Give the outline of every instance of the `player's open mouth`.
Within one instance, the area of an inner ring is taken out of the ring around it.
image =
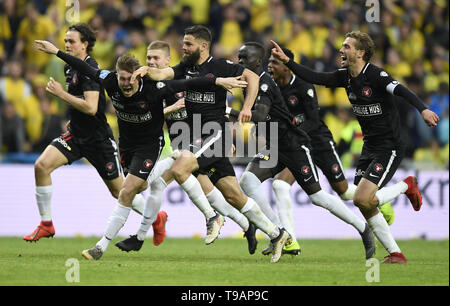
[[[348,58],[344,55],[341,55],[341,65],[344,65],[346,63],[347,59]]]

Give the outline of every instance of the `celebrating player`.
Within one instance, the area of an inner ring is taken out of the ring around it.
[[[283,229],[280,229],[267,218],[253,199],[243,194],[238,184],[233,167],[224,152],[229,152],[231,143],[225,141],[229,136],[224,134],[230,132],[224,126],[227,119],[225,115],[226,103],[226,91],[216,86],[210,86],[198,91],[188,90],[185,97],[187,114],[191,133],[189,151],[187,147],[179,153],[177,158],[170,170],[170,175],[182,186],[186,184],[191,185],[193,181],[191,173],[211,175],[211,181],[223,195],[228,202],[246,216],[257,227],[269,236],[274,250],[272,255],[271,262],[276,262],[280,259],[283,247],[290,235]],[[258,86],[258,76],[244,67],[222,59],[216,59],[210,56],[211,34],[207,27],[196,25],[186,29],[183,41],[183,62],[167,73],[162,73],[161,77],[168,78],[176,77],[176,79],[203,76],[242,76],[247,83],[247,93],[242,110],[238,118],[238,122],[248,122],[251,118],[251,110],[257,94]],[[214,132],[202,132],[196,135],[193,127],[200,122],[201,130],[208,125],[215,126]],[[210,150],[216,152],[216,148],[223,153],[220,155],[206,156],[205,151]],[[143,69],[136,74],[144,76],[148,72]],[[206,195],[212,190],[204,190]],[[166,183],[161,181],[162,186]],[[194,122],[197,117],[199,121]]]
[[[439,120],[438,116],[427,108],[417,95],[395,80],[381,68],[374,65],[369,62],[374,52],[374,43],[368,34],[358,31],[348,32],[340,50],[342,68],[336,71],[319,73],[312,70],[291,60],[282,50],[276,42],[272,41],[273,45],[272,54],[281,61],[298,76],[310,83],[334,87],[344,87],[346,91],[354,113],[361,126],[364,139],[364,144],[361,155],[356,168],[355,183],[357,187],[354,196],[354,204],[358,207],[379,240],[388,252],[384,263],[406,263],[407,261],[393,237],[386,221],[379,212],[378,205],[392,200],[403,193],[407,195],[414,209],[419,210],[422,203],[422,198],[417,185],[417,179],[411,176],[396,184],[388,187],[384,187],[393,176],[404,155],[404,144],[400,136],[401,126],[394,96],[402,97],[414,106],[421,114],[426,124],[431,127],[436,126]]]
[[[145,219],[141,224],[137,234],[117,243],[116,246],[125,251],[136,251],[140,250],[149,227],[155,219],[149,216],[155,216],[155,212],[159,211],[161,204],[160,196],[162,195],[161,184],[164,181],[163,187],[171,182],[170,175],[168,170],[175,160],[170,157],[166,159],[158,162],[148,180],[151,184],[151,193],[147,200],[148,201],[144,212]],[[211,206],[223,216],[228,217],[234,221],[244,230],[248,243],[248,247],[250,254],[254,254],[257,244],[255,236],[256,227],[251,223],[249,223],[247,218],[236,209],[226,202],[222,194],[211,184],[209,178],[201,174],[199,182],[204,186],[208,183],[208,187],[201,187],[205,190],[213,190],[205,195]],[[173,92],[163,98],[165,120],[168,128],[172,146],[175,138],[181,135],[176,129],[177,123],[187,123],[188,118],[184,102],[184,92]],[[154,41],[148,46],[147,55],[147,66],[159,68],[164,68],[169,67],[170,57],[170,48],[169,44],[163,41]],[[214,217],[207,222],[207,230],[206,243],[211,244],[217,236],[213,232]],[[174,150],[181,149],[181,146],[171,148]]]
[[[56,169],[84,157],[94,166],[113,196],[117,199],[123,182],[117,149],[112,132],[106,120],[105,113],[106,103],[103,86],[79,73],[75,67],[66,64],[64,70],[68,92],[64,91],[60,83],[51,78],[47,85],[47,91],[67,102],[69,106],[69,113],[70,121],[67,132],[57,138],[48,146],[37,160],[35,164],[36,200],[42,221],[35,231],[23,238],[27,241],[37,241],[43,237],[52,237],[55,233],[51,213],[52,182],[51,173]],[[96,39],[94,32],[87,24],[80,23],[70,26],[64,38],[67,53],[86,62],[90,66],[98,68],[97,62],[88,55],[94,46]],[[140,214],[142,214],[146,202],[142,196],[137,194],[132,203],[132,208]],[[161,236],[160,226],[154,227],[155,235],[161,241],[165,238]],[[160,224],[160,214],[155,224]]]
[[[102,256],[110,242],[117,234],[128,218],[131,203],[135,195],[147,188],[147,179],[155,164],[164,145],[163,132],[163,124],[164,120],[162,103],[160,98],[171,91],[182,91],[188,88],[199,88],[211,84],[223,85],[228,88],[230,83],[234,86],[244,86],[244,83],[233,78],[226,79],[220,78],[199,78],[187,80],[160,82],[156,82],[148,78],[144,78],[131,84],[131,76],[140,66],[138,60],[131,55],[125,54],[118,59],[116,65],[116,73],[91,67],[81,60],[59,50],[52,43],[45,41],[36,41],[37,49],[51,54],[55,54],[87,77],[103,84],[115,107],[119,125],[119,141],[122,165],[126,174],[127,174],[119,193],[118,202],[110,217],[105,234],[94,248],[82,251],[83,258],[97,260]],[[157,68],[154,73],[158,73]]]
[[[336,151],[336,145],[330,131],[323,121],[319,117],[319,106],[315,89],[313,85],[304,81],[292,73],[282,62],[271,55],[268,64],[268,70],[279,87],[283,96],[284,101],[290,112],[294,117],[295,125],[307,132],[311,139],[311,144],[314,153],[313,157],[315,165],[321,169],[334,191],[339,195],[342,200],[353,200],[354,193],[356,189],[356,186],[347,182],[339,156]],[[272,184],[275,195],[280,220],[284,227],[295,237],[295,231],[292,218],[292,204],[289,191],[295,179],[289,169],[285,169],[276,175]],[[300,245],[294,241],[292,245],[286,245],[283,252],[297,254],[300,250]],[[292,52],[288,49],[282,48],[283,52],[292,60],[294,56]],[[388,211],[393,211],[389,203],[385,203],[380,209],[389,207]]]
[[[294,176],[296,180],[307,194],[312,203],[328,210],[334,215],[354,227],[361,235],[365,249],[366,258],[370,258],[375,251],[375,247],[371,231],[368,225],[359,218],[338,198],[323,191],[320,186],[316,168],[313,162],[313,155],[311,151],[310,139],[306,132],[292,124],[292,116],[283,100],[280,90],[274,81],[262,68],[265,53],[262,44],[250,42],[243,45],[239,50],[238,57],[241,64],[260,75],[260,85],[258,99],[252,112],[253,122],[276,122],[278,126],[277,140],[271,138],[271,132],[266,128],[260,128],[259,124],[256,125],[257,135],[266,139],[266,151],[259,152],[249,164],[241,177],[240,184],[245,193],[254,199],[273,223],[280,224],[278,216],[273,212],[267,199],[261,189],[262,182],[288,168]],[[276,159],[275,154],[277,154],[277,163],[271,167],[261,165],[264,160]],[[273,252],[270,245],[262,254],[268,254]],[[236,116],[236,112],[231,109],[230,114]]]

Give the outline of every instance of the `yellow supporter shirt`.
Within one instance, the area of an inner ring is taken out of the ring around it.
[[[45,16],[39,16],[36,24],[32,24],[28,18],[25,18],[21,21],[18,32],[18,37],[24,40],[25,45],[24,48],[26,59],[28,63],[33,64],[40,68],[44,67],[47,63],[49,61],[50,55],[43,52],[38,52],[33,49],[33,44],[34,40],[52,39],[51,37],[55,32],[55,25],[51,19]]]

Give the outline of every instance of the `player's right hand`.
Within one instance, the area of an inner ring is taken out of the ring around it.
[[[233,95],[232,89],[235,88],[243,88],[247,87],[247,82],[243,80],[241,80],[242,76],[236,76],[238,77],[219,78],[221,77],[216,78],[216,85],[222,86],[224,88],[232,95]]]
[[[289,62],[289,57],[285,54],[281,48],[275,41],[271,40],[270,40],[274,47],[275,48],[272,48],[271,52],[273,56],[281,61],[285,64]]]
[[[45,52],[49,54],[57,54],[57,53],[59,49],[54,45],[51,42],[43,40],[35,40],[33,46],[36,50]]]
[[[149,67],[147,66],[143,66],[139,68],[132,74],[130,81],[131,85],[132,83],[133,85],[137,78],[142,78],[146,75],[147,75]]]

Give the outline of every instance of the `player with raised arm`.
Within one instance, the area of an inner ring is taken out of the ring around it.
[[[148,179],[152,191],[150,195],[147,199],[147,204],[144,213],[145,218],[137,232],[137,234],[117,243],[116,246],[122,250],[127,251],[139,251],[142,245],[150,224],[154,221],[154,217],[160,208],[161,200],[157,198],[161,195],[158,188],[159,184],[158,180],[161,175],[165,176],[169,175],[168,171],[175,160],[170,157],[157,163],[151,175]],[[254,253],[257,245],[257,241],[255,235],[256,230],[253,224],[248,222],[248,219],[236,209],[226,202],[222,194],[212,185],[212,191],[205,196],[213,208],[223,216],[228,217],[237,223],[243,230],[247,239],[250,254]],[[178,123],[187,123],[188,116],[185,108],[184,99],[184,92],[173,92],[165,96],[163,100],[165,121],[167,125],[172,146],[176,137],[180,136],[180,131],[176,129]],[[148,46],[147,53],[147,66],[151,67],[162,68],[169,67],[170,59],[170,46],[167,42],[161,41],[154,41]],[[203,186],[207,183],[211,184],[206,176],[202,176],[200,182]],[[181,149],[181,146],[171,148],[174,150]],[[207,244],[214,242],[208,238]],[[172,181],[167,179],[166,183],[168,184]],[[155,180],[157,181],[152,185]]]
[[[223,195],[227,202],[237,209],[248,218],[250,222],[269,236],[274,250],[270,262],[278,262],[281,256],[282,249],[290,235],[284,229],[280,229],[267,218],[253,199],[242,193],[236,178],[234,169],[225,153],[230,151],[231,142],[226,141],[230,136],[224,134],[231,132],[225,128],[226,116],[226,91],[215,86],[204,87],[201,91],[187,90],[185,97],[191,136],[188,147],[184,146],[182,151],[178,152],[176,160],[170,169],[169,173],[181,186],[193,184],[193,175],[214,173],[212,182]],[[222,59],[216,59],[210,55],[210,49],[212,37],[208,28],[200,25],[196,25],[186,29],[183,41],[183,60],[181,64],[176,66],[170,71],[161,71],[159,78],[189,78],[201,76],[242,76],[247,83],[247,93],[242,110],[238,118],[238,122],[248,122],[251,118],[251,109],[257,96],[258,86],[258,76],[244,67]],[[142,76],[147,74],[147,68],[136,72],[136,76]],[[208,156],[204,153],[210,151],[214,152],[221,151],[223,154]],[[161,191],[166,186],[165,179],[160,181]],[[201,133],[196,134],[195,126],[199,123]],[[215,127],[211,130],[202,132],[208,126]],[[203,190],[206,195],[212,190]]]
[[[312,149],[310,143],[310,138],[306,132],[293,124],[293,118],[283,100],[280,90],[269,74],[263,70],[263,62],[266,54],[263,47],[260,43],[250,42],[244,44],[239,50],[238,57],[240,63],[260,76],[260,85],[257,102],[252,113],[252,120],[257,123],[256,128],[257,136],[265,138],[266,142],[266,150],[260,151],[249,164],[241,177],[240,184],[245,193],[254,199],[273,223],[277,224],[281,223],[278,217],[273,211],[261,188],[261,184],[267,179],[273,177],[287,167],[302,188],[308,195],[313,204],[325,208],[338,218],[351,225],[359,232],[362,238],[365,250],[365,255],[367,259],[371,257],[375,251],[375,247],[371,230],[367,224],[358,217],[337,197],[324,192],[321,188],[313,158]],[[277,123],[277,139],[273,139],[267,125],[260,127],[261,122]],[[276,163],[272,166],[263,165],[262,161],[276,159]],[[268,254],[273,252],[270,245],[262,254]],[[238,113],[231,108],[230,115],[237,117]]]
[[[51,54],[55,54],[84,75],[102,84],[111,98],[113,106],[115,107],[119,125],[119,145],[122,164],[126,176],[120,191],[117,204],[109,220],[105,234],[94,248],[82,251],[83,258],[97,260],[102,256],[110,242],[117,234],[128,218],[131,203],[136,194],[147,188],[147,179],[157,160],[164,144],[163,133],[163,124],[164,120],[162,98],[169,91],[181,91],[191,88],[197,89],[209,85],[222,85],[227,88],[235,86],[245,86],[245,83],[233,78],[226,79],[222,78],[197,78],[193,79],[161,82],[154,81],[149,78],[144,78],[131,84],[131,76],[140,66],[138,60],[132,56],[127,54],[123,55],[117,60],[115,72],[93,68],[81,60],[59,50],[52,43],[45,41],[36,41],[37,49]]]
[[[342,200],[353,200],[354,193],[356,189],[355,184],[348,184],[345,176],[340,158],[336,151],[336,146],[332,134],[324,122],[319,118],[319,105],[315,89],[313,85],[304,81],[291,72],[282,62],[271,55],[268,64],[268,71],[281,90],[285,103],[294,118],[295,125],[307,132],[311,139],[311,145],[313,149],[313,160],[317,167],[321,169],[334,191],[339,195]],[[290,195],[290,191],[291,185],[295,182],[295,178],[287,167],[283,171],[276,175],[272,184],[274,192],[280,220],[284,227],[295,237],[295,231],[292,216],[293,207]],[[292,244],[285,246],[283,252],[294,254],[300,252],[300,246],[294,240]],[[295,58],[293,54],[289,49],[282,48],[283,52],[291,59]],[[390,202],[381,207],[389,206],[391,212]],[[392,219],[394,215],[389,215]]]
[[[117,146],[105,116],[106,101],[103,87],[96,82],[82,75],[73,66],[65,65],[64,70],[66,81],[67,93],[59,83],[51,77],[47,85],[47,91],[63,100],[68,104],[69,118],[68,131],[54,140],[44,151],[37,160],[34,167],[36,187],[36,199],[42,222],[34,231],[22,239],[29,241],[36,241],[44,237],[52,237],[55,233],[51,212],[51,199],[53,191],[51,173],[56,169],[64,165],[72,163],[84,157],[94,166],[113,196],[117,198],[123,182],[122,173],[118,155]],[[79,23],[69,27],[64,38],[67,53],[84,61],[93,68],[98,68],[97,62],[89,55],[96,41],[95,33],[87,24]],[[133,200],[132,209],[142,215],[145,205],[145,201],[142,195],[138,195]],[[156,227],[157,232],[160,227]]]
[[[354,196],[354,203],[360,210],[378,239],[385,248],[389,254],[383,262],[405,264],[407,261],[393,237],[386,221],[380,213],[378,208],[380,204],[391,201],[403,193],[407,195],[415,211],[420,210],[422,199],[418,186],[416,177],[411,176],[400,182],[389,187],[385,187],[396,171],[404,155],[404,144],[400,136],[401,127],[398,112],[395,103],[395,96],[400,96],[413,105],[421,114],[426,124],[431,127],[436,126],[439,120],[438,116],[426,107],[424,103],[414,93],[394,79],[381,68],[369,63],[376,47],[368,34],[358,31],[347,33],[340,52],[342,69],[332,72],[316,72],[291,60],[273,40],[272,54],[281,61],[298,76],[310,83],[322,85],[329,87],[343,87],[346,91],[356,117],[361,126],[364,139],[364,144],[361,155],[356,168],[355,183],[357,187]]]

